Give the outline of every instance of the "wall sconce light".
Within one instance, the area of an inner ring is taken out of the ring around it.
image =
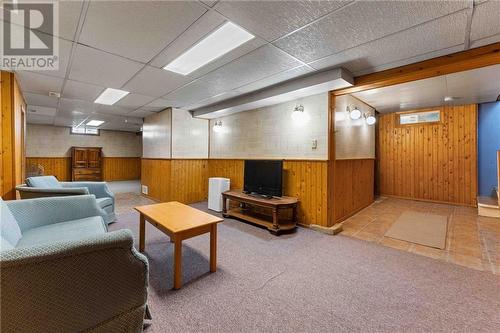
[[[307,117],[304,111],[304,106],[299,104],[297,105],[296,105],[293,111],[291,116],[294,121],[300,123],[301,123],[307,120]]]
[[[216,121],[213,126],[213,131],[217,133],[221,133],[223,131],[222,126],[222,121],[218,120],[220,121]]]
[[[352,110],[351,110],[349,106],[348,107],[347,105],[346,110],[349,114],[349,115],[352,120],[356,120],[360,118],[361,118],[361,112],[355,105]]]
[[[376,122],[376,117],[372,114],[365,113],[364,116],[365,120],[367,125],[374,125]]]

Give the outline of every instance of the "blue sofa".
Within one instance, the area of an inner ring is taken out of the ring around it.
[[[0,226],[1,230],[0,249],[0,288],[2,292],[0,300],[2,332],[47,332],[114,331],[141,332],[146,308],[148,277],[148,263],[146,258],[135,250],[131,230],[107,232],[107,225],[104,221],[105,215],[92,194],[11,201],[0,201]]]
[[[116,221],[115,208],[115,197],[105,182],[60,182],[53,176],[38,176],[26,178],[26,184],[17,186],[16,190],[20,193],[21,199],[25,199],[45,197],[62,196],[69,196],[91,194],[95,195],[98,204],[106,213],[105,220],[108,224]]]

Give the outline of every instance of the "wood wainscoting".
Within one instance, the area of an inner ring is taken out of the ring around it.
[[[336,160],[334,172],[334,200],[333,204],[335,223],[340,222],[353,215],[357,212],[373,203],[374,199],[374,173],[375,159],[347,159],[345,160]]]
[[[285,160],[283,167],[284,171],[283,188],[283,195],[295,197],[299,198],[298,215],[298,220],[300,224],[315,224],[323,226],[328,226],[327,215],[327,161],[303,160]],[[240,159],[209,159],[209,177],[223,177],[231,179],[231,189],[243,189],[244,165],[244,160]]]
[[[54,175],[58,180],[63,181],[71,181],[71,157],[27,157],[26,159],[27,171],[33,166],[39,165],[43,167],[44,171],[44,175]]]
[[[477,105],[472,105],[436,107],[432,110],[441,110],[441,122],[416,125],[399,125],[398,120],[399,114],[394,113],[381,116],[379,120],[378,145],[378,165],[380,194],[415,199],[449,203],[471,206],[476,206],[477,188]]]
[[[141,184],[148,186],[148,197],[164,202],[171,201],[178,201],[187,204],[202,201],[207,199],[208,191],[208,163],[206,159],[189,159],[183,160],[157,159],[143,158],[141,168]]]
[[[140,157],[103,157],[103,180],[106,181],[131,180],[136,180],[140,179],[141,167],[141,161]]]
[[[138,157],[103,157],[103,181],[132,180],[140,179],[141,166],[141,159]],[[44,175],[55,175],[59,181],[71,181],[71,157],[26,157],[26,164],[28,168],[32,165],[41,165],[44,169]]]
[[[206,200],[208,193],[208,177],[223,177],[231,179],[231,189],[241,189],[243,185],[244,159],[237,159],[180,160],[146,159],[142,158],[142,184],[148,186],[148,196],[154,199],[162,201],[170,201],[175,200],[185,203],[191,203]],[[284,195],[298,197],[300,201],[298,211],[298,219],[300,224],[316,224],[327,227],[327,161],[299,160],[285,160],[284,165]]]

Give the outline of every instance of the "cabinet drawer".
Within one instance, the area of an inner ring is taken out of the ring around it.
[[[100,175],[100,170],[98,169],[94,169],[82,168],[84,169],[75,168],[73,171],[75,175],[94,175],[92,174]]]

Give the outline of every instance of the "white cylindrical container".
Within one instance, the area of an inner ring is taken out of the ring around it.
[[[222,193],[230,189],[230,179],[226,178],[212,177],[214,178],[209,178],[209,182],[208,205],[208,209],[220,212],[222,211],[223,204]]]

